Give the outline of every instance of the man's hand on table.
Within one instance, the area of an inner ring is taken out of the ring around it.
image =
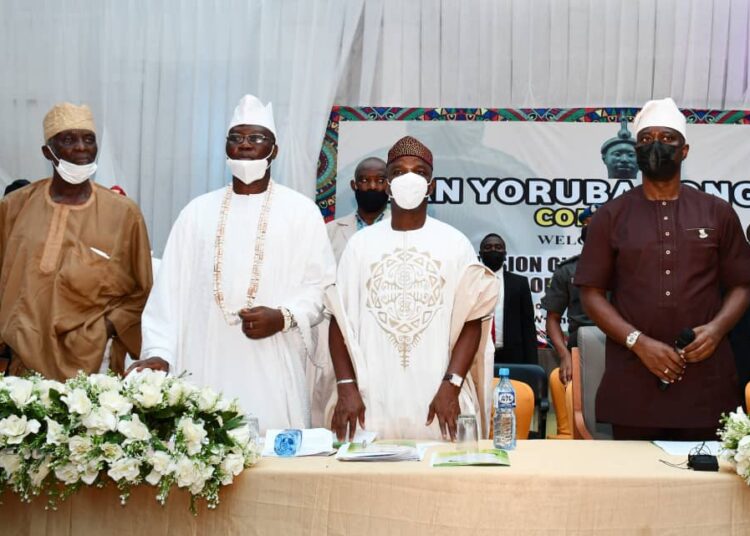
[[[446,381],[442,381],[438,390],[429,407],[426,426],[430,425],[436,416],[437,416],[443,439],[455,440],[456,434],[457,419],[460,413],[460,407],[458,397],[461,389]]]
[[[349,433],[349,440],[353,439],[358,421],[363,429],[365,425],[365,414],[366,408],[362,399],[356,383],[345,383],[337,386],[338,398],[334,411],[331,427],[336,434],[339,441],[347,441],[347,426]]]

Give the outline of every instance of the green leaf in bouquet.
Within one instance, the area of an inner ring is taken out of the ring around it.
[[[57,404],[63,405],[64,403],[62,399],[63,394],[61,393],[57,390],[53,388],[49,388],[49,395],[50,400]]]
[[[240,427],[245,424],[244,416],[240,415],[236,415],[235,417],[225,420],[224,423],[223,429],[229,431]]]
[[[220,415],[223,422],[226,423],[231,420],[240,415],[238,413],[234,411],[223,411],[225,412],[220,412]]]
[[[216,442],[222,444],[231,444],[233,440],[231,438],[228,434],[227,429],[221,428],[223,429],[217,429],[213,432],[209,432],[209,438],[212,442]]]
[[[169,419],[173,418],[178,415],[178,410],[172,406],[168,406],[148,413],[149,416],[156,419]]]

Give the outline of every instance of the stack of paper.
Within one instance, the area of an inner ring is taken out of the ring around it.
[[[371,444],[351,443],[347,443],[341,446],[336,457],[339,461],[419,461],[423,459],[425,452],[429,446],[439,444],[435,442],[423,443],[417,443],[413,441],[379,441]]]

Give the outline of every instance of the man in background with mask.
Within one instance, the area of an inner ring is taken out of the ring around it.
[[[740,403],[735,365],[726,335],[750,302],[750,248],[744,238],[737,215],[726,201],[681,184],[681,165],[688,155],[685,117],[670,98],[647,102],[634,120],[638,165],[643,175],[643,184],[606,203],[591,222],[575,278],[586,312],[607,335],[605,372],[596,399],[597,419],[612,424],[615,439],[715,440],[717,424],[722,413],[734,410]],[[675,349],[675,342],[683,329],[692,328],[696,339],[682,350]],[[611,301],[607,300],[606,291],[611,291]]]
[[[487,267],[494,272],[499,284],[499,293],[494,315],[495,363],[504,363],[537,364],[538,361],[534,310],[528,278],[512,273],[504,269],[504,264],[507,254],[506,243],[500,235],[491,232],[480,241],[480,258]]]
[[[569,425],[567,408],[565,402],[565,388],[572,378],[572,362],[571,349],[577,346],[577,334],[580,327],[594,325],[583,309],[578,288],[573,283],[577,265],[580,258],[580,254],[568,258],[560,262],[554,272],[540,304],[546,311],[546,332],[560,360],[560,366],[550,372],[549,382],[557,423],[557,439],[573,437]],[[600,205],[592,205],[581,212],[578,217],[581,227],[581,244],[585,243],[589,222]],[[561,325],[562,316],[567,311],[568,322],[568,338],[566,342]]]
[[[350,186],[354,192],[357,204],[357,210],[349,215],[337,219],[327,224],[326,228],[337,261],[339,260],[348,241],[355,232],[380,221],[387,217],[388,196],[386,192],[386,164],[381,158],[371,157],[360,162],[355,169],[354,178],[350,182]]]
[[[578,288],[573,283],[575,273],[580,258],[580,254],[568,258],[558,264],[554,272],[541,302],[541,306],[547,311],[546,322],[546,332],[560,359],[560,367],[552,372],[559,374],[559,380],[566,385],[571,379],[572,373],[572,363],[570,349],[577,346],[577,332],[580,327],[594,325],[583,309]],[[581,244],[585,243],[588,230],[588,224],[600,205],[592,205],[581,212],[578,217],[579,222],[582,226],[581,231]],[[567,309],[568,320],[568,339],[566,343],[561,326],[561,320]]]
[[[89,107],[63,103],[54,106],[46,115],[43,123],[45,144],[41,152],[55,167],[51,178],[37,181],[14,192],[0,201],[0,338],[11,350],[10,374],[20,374],[35,371],[55,380],[69,379],[80,370],[89,373],[99,372],[106,352],[111,370],[122,373],[126,351],[137,356],[141,348],[141,314],[151,287],[150,245],[142,215],[136,204],[90,181],[96,170],[97,142],[93,117]]]
[[[328,223],[326,228],[337,263],[348,241],[357,231],[381,221],[389,216],[387,208],[388,198],[386,191],[386,164],[381,158],[370,157],[361,161],[356,168],[350,186],[354,192],[357,204],[357,211]],[[327,335],[329,327],[328,315],[319,326],[320,336],[317,341],[315,351],[316,359],[307,363],[307,376],[308,388],[311,394],[312,427],[326,427],[330,424],[325,417],[326,404],[335,388],[335,377],[330,358]]]
[[[491,380],[491,364],[483,361],[480,342],[489,330],[489,318],[497,296],[497,285],[491,273],[478,263],[468,238],[454,228],[427,216],[427,198],[434,189],[432,152],[415,138],[407,136],[395,143],[388,153],[387,173],[389,194],[392,199],[391,220],[363,229],[351,238],[340,260],[335,293],[328,293],[328,305],[333,314],[330,331],[330,349],[337,382],[337,397],[330,425],[340,439],[353,435],[358,424],[387,438],[455,438],[458,413],[475,413],[480,427],[486,425],[484,395]]]
[[[265,105],[249,94],[241,99],[231,119],[226,140],[227,163],[233,175],[231,185],[193,199],[181,212],[170,233],[157,278],[143,314],[144,343],[141,362],[131,368],[148,367],[178,373],[189,371],[196,382],[223,392],[229,398],[238,398],[244,410],[258,416],[261,432],[269,428],[306,428],[310,426],[310,406],[305,384],[305,361],[312,356],[315,326],[321,321],[324,288],[334,282],[335,264],[321,215],[313,201],[271,179],[270,165],[279,152],[271,104]]]

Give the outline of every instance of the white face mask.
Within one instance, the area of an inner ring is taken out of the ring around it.
[[[267,159],[273,151],[273,146],[270,152],[265,158],[254,160],[238,160],[227,158],[227,163],[234,177],[236,177],[245,184],[248,185],[263,178],[270,164]]]
[[[78,165],[59,158],[49,146],[48,144],[47,147],[55,158],[58,160],[58,164],[53,164],[58,173],[61,178],[70,184],[77,185],[84,182],[94,175],[97,169],[97,163],[93,162],[89,164],[82,165]]]
[[[427,192],[430,182],[424,177],[411,171],[395,178],[390,181],[390,186],[392,198],[399,207],[406,210],[412,210],[418,207],[427,196]]]

